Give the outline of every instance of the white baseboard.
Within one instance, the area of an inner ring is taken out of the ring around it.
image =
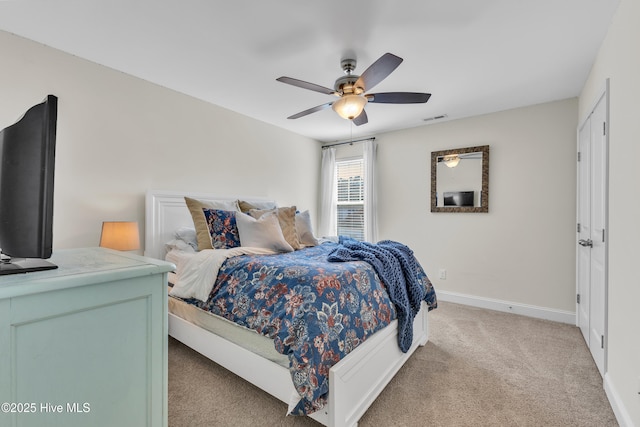
[[[620,427],[634,427],[631,417],[627,411],[624,403],[620,400],[619,396],[610,378],[610,376],[607,372],[604,377],[604,389],[612,409]]]
[[[575,313],[524,304],[469,295],[446,291],[438,290],[436,293],[439,300],[462,304],[476,307],[517,314],[521,315],[575,325],[576,323],[576,317]]]

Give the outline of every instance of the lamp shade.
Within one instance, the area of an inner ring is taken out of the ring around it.
[[[123,251],[128,251],[140,249],[140,242],[138,224],[137,222],[115,221],[105,221],[102,226],[102,230],[100,242],[100,246],[103,247]]]
[[[348,95],[344,95],[337,101],[332,104],[332,109],[342,117],[342,118],[352,120],[360,115],[365,106],[368,101],[368,99],[363,96],[352,94]]]

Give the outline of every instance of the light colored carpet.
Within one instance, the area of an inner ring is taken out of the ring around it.
[[[418,349],[361,419],[359,426],[555,426],[598,427],[618,425],[604,392],[601,378],[578,329],[574,326],[449,303],[440,302],[440,307],[430,313],[430,342]],[[169,342],[169,426],[320,426],[310,418],[286,417],[286,405],[171,338]]]

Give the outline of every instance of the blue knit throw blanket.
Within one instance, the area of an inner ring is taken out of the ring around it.
[[[422,300],[427,300],[427,297],[436,298],[432,289],[429,285],[431,295],[427,295],[429,281],[410,248],[400,243],[388,240],[381,241],[376,244],[358,241],[344,236],[340,236],[339,245],[330,252],[327,259],[331,262],[365,261],[372,265],[378,275],[387,288],[391,300],[396,308],[398,323],[398,345],[403,352],[407,352],[411,346],[413,339],[413,320],[420,309]]]

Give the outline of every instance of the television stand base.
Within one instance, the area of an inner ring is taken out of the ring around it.
[[[0,263],[0,275],[17,274],[54,269],[58,268],[56,265],[43,259],[35,258],[13,258],[8,262],[3,259]]]

